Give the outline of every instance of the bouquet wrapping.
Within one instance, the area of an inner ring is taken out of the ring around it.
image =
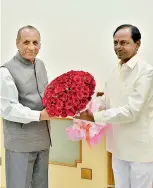
[[[99,144],[103,136],[106,135],[108,130],[110,129],[111,125],[109,124],[103,124],[86,121],[85,120],[73,119],[73,124],[72,126],[67,128],[66,131],[67,135],[69,139],[70,140],[75,141],[86,140],[89,145],[89,146]],[[101,109],[100,97],[96,98],[95,98],[88,104],[87,109],[91,111],[92,113],[95,112],[99,111],[100,107]]]

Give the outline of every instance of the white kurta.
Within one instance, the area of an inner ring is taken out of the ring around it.
[[[112,70],[110,75],[106,83],[104,93],[103,100],[105,103],[106,110],[94,113],[94,118],[97,123],[99,122],[110,123],[112,124],[112,129],[109,133],[107,137],[107,150],[113,153],[113,155],[119,159],[128,161],[139,162],[148,162],[153,161],[153,67],[139,58],[137,54],[129,61],[121,66],[120,64],[114,69]]]

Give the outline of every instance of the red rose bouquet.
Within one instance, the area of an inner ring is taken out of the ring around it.
[[[81,111],[85,109],[92,96],[94,93],[96,83],[95,82],[94,78],[90,73],[82,71],[70,71],[66,73],[65,73],[60,76],[56,78],[47,86],[45,90],[43,100],[42,98],[43,105],[46,109],[49,115],[52,116],[63,117],[72,116],[72,117],[79,113]]]

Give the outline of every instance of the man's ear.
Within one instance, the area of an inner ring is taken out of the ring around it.
[[[136,46],[137,52],[141,44],[141,41],[139,40],[137,41],[136,42]]]
[[[16,46],[18,50],[19,48],[19,40],[17,38],[16,42]]]

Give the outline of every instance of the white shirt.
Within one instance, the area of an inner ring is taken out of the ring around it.
[[[142,161],[144,162],[149,161],[153,161],[153,67],[139,58],[137,54],[125,64],[117,66],[111,73],[105,87],[103,99],[105,103],[106,110],[94,113],[94,118],[97,123],[99,122],[110,123],[112,124],[112,130],[110,130],[107,139],[107,150],[111,152],[120,159],[130,161]]]
[[[7,68],[3,67],[1,67],[0,70],[0,116],[7,120],[15,122],[24,123],[29,123],[33,121],[39,121],[40,115],[40,111],[32,110],[28,107],[22,105],[18,100],[18,91],[13,78]]]

